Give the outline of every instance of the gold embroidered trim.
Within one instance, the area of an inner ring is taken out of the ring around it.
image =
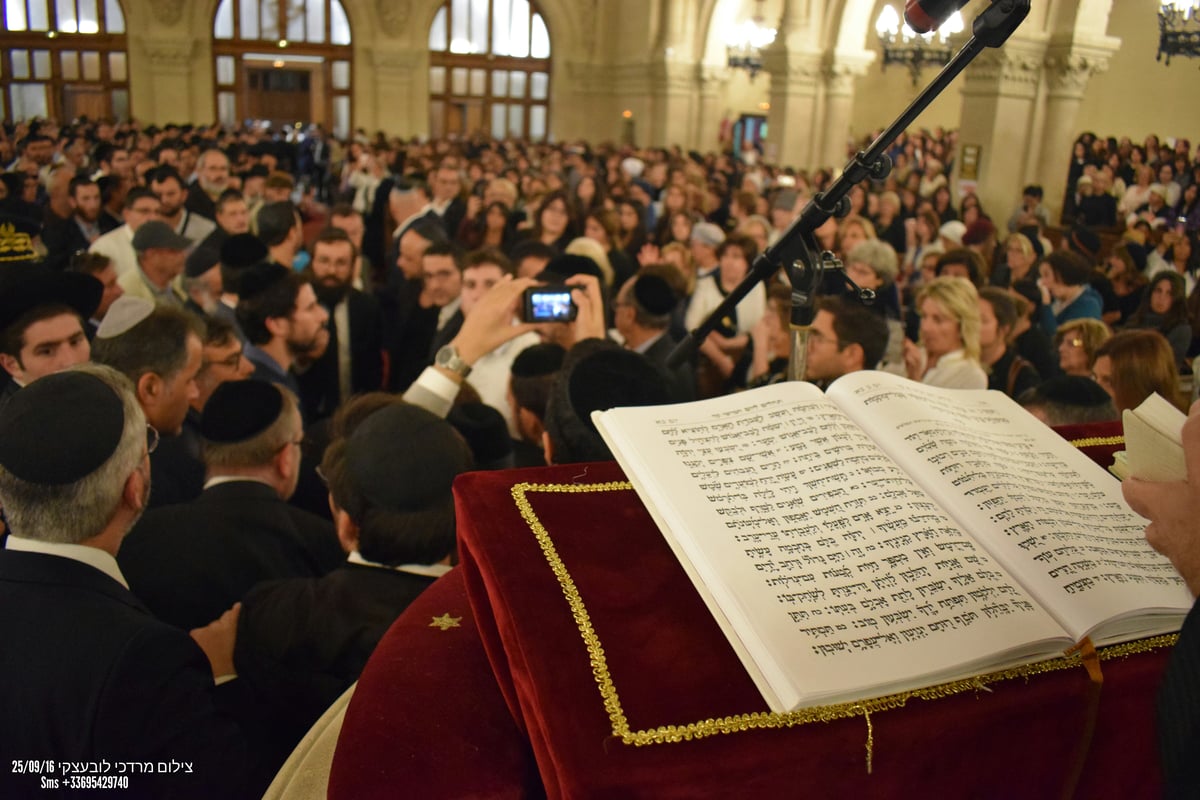
[[[1087,437],[1079,439],[1070,440],[1069,444],[1078,449],[1087,447],[1120,445],[1124,443],[1123,435],[1103,437]]]
[[[510,492],[522,517],[529,526],[561,588],[587,651],[591,668],[614,734],[623,744],[638,746],[679,742],[752,730],[786,728],[817,722],[826,722],[863,715],[868,725],[867,762],[869,772],[872,760],[873,730],[870,714],[904,707],[910,699],[933,700],[967,692],[989,691],[989,684],[1080,667],[1080,656],[1075,654],[927,687],[854,702],[807,708],[782,713],[760,712],[631,731],[610,673],[602,644],[595,631],[586,607],[569,571],[559,556],[550,535],[538,518],[527,496],[531,493],[589,493],[633,490],[630,482],[608,482],[592,484],[515,484]],[[1178,634],[1169,634],[1108,647],[1099,651],[1101,661],[1149,652],[1174,645]]]

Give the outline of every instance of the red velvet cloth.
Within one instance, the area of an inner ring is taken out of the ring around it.
[[[1117,419],[1113,421],[1055,426],[1053,430],[1106,470],[1113,464],[1116,452],[1125,450],[1123,434],[1123,420]]]
[[[463,796],[478,772],[478,793],[492,793],[504,779],[512,792],[541,792],[518,757],[529,745],[545,791],[551,797],[819,796],[824,797],[1058,797],[1063,790],[1085,725],[1089,681],[1082,667],[993,684],[988,688],[934,700],[910,699],[905,707],[871,714],[873,772],[866,772],[868,725],[862,716],[779,729],[740,732],[681,742],[635,746],[622,743],[606,709],[580,630],[557,578],[511,495],[515,483],[586,484],[623,479],[615,464],[464,475],[456,485],[462,566],[430,589],[394,626],[369,664],[347,715],[330,785],[331,798],[380,796],[402,786],[424,796]],[[762,699],[634,493],[628,491],[527,494],[582,599],[630,730],[639,731],[767,710]],[[1161,793],[1154,747],[1153,696],[1168,654],[1161,651],[1103,662],[1105,678],[1097,729],[1077,795],[1153,797]],[[446,648],[422,628],[441,607],[461,603],[464,583],[478,627],[461,631],[462,643]]]

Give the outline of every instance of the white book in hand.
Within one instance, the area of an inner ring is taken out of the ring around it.
[[[1187,467],[1182,442],[1182,427],[1187,418],[1185,414],[1158,394],[1153,393],[1135,409],[1123,411],[1123,426],[1125,445],[1125,465],[1129,476],[1152,481],[1179,481],[1187,479]]]
[[[783,383],[697,403],[610,410],[593,414],[594,422],[773,711],[866,699],[1054,657],[1087,636],[1098,646],[1178,630],[1193,600],[1169,562],[1145,544],[1143,522],[1125,504],[1116,480],[1000,392],[937,389],[874,370],[844,376],[825,393],[808,383]]]

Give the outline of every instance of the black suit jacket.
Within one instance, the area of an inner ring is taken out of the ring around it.
[[[351,393],[356,394],[383,389],[384,371],[384,352],[383,324],[379,301],[373,296],[352,288],[346,297],[350,329]],[[339,347],[339,333],[333,316],[334,308],[327,308],[330,318],[327,327],[330,333],[330,341],[323,355],[297,378],[304,407],[312,412],[311,422],[331,415],[346,398],[340,396],[338,351]]]
[[[248,797],[246,741],[238,728],[218,707],[218,695],[207,658],[188,635],[154,618],[135,596],[109,576],[87,564],[52,555],[0,550],[0,635],[0,751],[0,797],[65,796],[67,792],[38,791],[40,776],[13,774],[12,759],[52,759],[60,761],[113,763],[109,775],[119,775],[115,761],[192,763],[192,774],[128,773],[129,785],[122,797]]]
[[[42,241],[47,249],[44,264],[52,269],[65,270],[68,266],[72,255],[79,251],[89,249],[90,243],[72,216],[63,221],[57,221],[43,229]],[[107,232],[104,228],[104,219],[97,221],[102,233]]]
[[[190,501],[200,496],[205,480],[205,466],[202,460],[199,432],[199,414],[193,409],[189,409],[181,433],[173,436],[163,435],[157,448],[150,456],[151,474],[151,493],[148,509]]]
[[[446,231],[448,238],[455,239],[466,213],[466,201],[460,196],[453,199],[447,207],[446,210],[439,218]]]
[[[330,522],[283,502],[271,487],[252,481],[238,481],[216,485],[204,491],[195,501],[148,511],[125,539],[117,558],[133,592],[162,620],[185,629],[206,625],[242,598],[249,589],[260,581],[289,577],[318,577],[333,569],[345,559]]]
[[[215,220],[216,212],[215,203],[199,185],[198,183],[193,183],[188,188],[188,196],[185,202],[185,208],[195,214],[206,217],[211,220]]]
[[[429,352],[429,363],[432,363],[437,351],[442,347],[450,343],[462,328],[464,318],[460,307],[447,321],[443,327],[435,331]]]
[[[1187,616],[1172,654],[1159,692],[1157,706],[1157,724],[1165,798],[1200,798],[1200,764],[1197,760],[1197,754],[1200,750],[1200,603],[1196,603]]]
[[[289,753],[324,710],[356,680],[377,644],[399,614],[435,579],[367,565],[346,564],[323,577],[286,579],[259,584],[245,596],[239,621],[235,660],[238,673],[271,710],[277,752]]]

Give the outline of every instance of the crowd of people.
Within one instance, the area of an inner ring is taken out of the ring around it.
[[[175,656],[150,659],[75,640],[68,661],[111,670],[112,682],[55,667],[65,654],[43,632],[71,630],[77,602],[68,598],[0,628],[6,642],[32,642],[0,656],[0,676],[34,675],[45,693],[73,684],[90,702],[52,708],[35,690],[2,694],[5,717],[44,719],[36,733],[0,733],[2,747],[67,748],[60,756],[168,757],[183,742],[155,734],[160,717],[186,706],[187,737],[219,736],[223,750],[196,749],[203,785],[225,796],[260,790],[313,720],[354,682],[382,633],[418,593],[455,563],[452,481],[462,471],[607,459],[588,412],[611,405],[683,402],[784,380],[792,354],[790,275],[782,268],[723,316],[689,361],[667,364],[676,341],[710,315],[833,177],[832,170],[794,170],[725,154],[587,143],[539,144],[471,138],[430,142],[360,135],[340,143],[315,126],[278,135],[263,127],[143,126],[82,121],[65,127],[46,121],[5,126],[0,154],[0,364],[10,378],[0,398],[0,493],[9,529],[0,564],[0,597],[35,608],[51,583],[94,589],[98,578],[60,567],[81,560],[99,570],[113,607],[90,610],[100,628],[112,619]],[[817,228],[814,238],[856,286],[876,294],[869,306],[850,296],[820,296],[804,339],[806,379],[824,385],[851,371],[882,368],[939,387],[1005,391],[1051,425],[1111,421],[1155,391],[1185,410],[1192,359],[1200,352],[1200,291],[1195,288],[1198,166],[1185,139],[1168,146],[1080,137],[1061,229],[1052,225],[1036,184],[992,217],[973,194],[957,198],[950,182],[957,134],[940,130],[907,132],[894,146],[889,176],[851,189],[848,213]],[[548,284],[572,297],[568,319],[529,320],[525,292]],[[128,696],[151,670],[173,700],[150,708]],[[92,729],[98,701],[111,737],[66,736],[63,730]]]

